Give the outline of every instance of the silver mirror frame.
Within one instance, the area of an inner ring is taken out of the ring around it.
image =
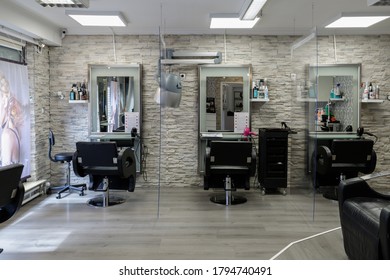
[[[360,125],[361,95],[360,97],[361,73],[361,64],[324,64],[320,65],[309,65],[309,82],[312,83],[314,78],[316,83],[312,86],[315,86],[318,95],[318,77],[323,75],[328,76],[352,76],[355,82],[354,85],[354,92],[357,94],[356,97],[353,101],[353,106],[356,111],[354,111],[354,122],[352,125],[355,131]]]
[[[206,98],[207,94],[206,90],[207,82],[207,77],[243,77],[243,112],[249,112],[249,126],[251,123],[250,98],[252,79],[252,64],[221,64],[219,65],[200,65],[198,68],[198,79],[199,87],[198,102],[199,106],[198,121],[198,174],[204,174],[204,158],[208,141],[210,140],[209,136],[204,136],[207,134],[206,123]],[[226,132],[217,133],[223,136],[219,139],[237,139],[242,137],[242,133]]]
[[[249,64],[246,65],[242,64],[233,65],[235,64],[228,64],[224,65],[222,64],[220,65],[203,65],[199,66],[198,72],[199,90],[199,116],[199,133],[207,132],[206,127],[206,98],[207,94],[206,90],[207,82],[207,77],[243,77],[243,111],[248,112],[250,117],[250,97],[252,77],[252,66]],[[244,69],[247,71],[244,76],[243,73]],[[207,72],[213,73],[208,76]]]
[[[122,141],[134,140],[134,146],[139,148],[135,150],[136,158],[140,159],[142,152],[142,145],[140,145],[142,134],[142,64],[122,64],[118,65],[96,64],[89,64],[89,81],[88,86],[90,97],[89,95],[88,118],[88,127],[89,125],[88,138],[92,141],[113,141],[117,140]],[[131,132],[101,132],[93,131],[93,114],[97,117],[96,113],[97,109],[94,110],[93,106],[97,106],[98,99],[97,94],[97,89],[92,88],[92,86],[95,82],[100,74],[110,76],[118,76],[124,74],[124,76],[134,77],[135,97],[135,102],[134,111],[139,113],[139,130],[137,131],[138,137],[133,137]],[[136,168],[137,172],[141,172],[142,165],[139,159],[136,163]],[[134,76],[130,74],[134,72]],[[97,70],[96,74],[94,70]],[[129,71],[128,75],[126,71]]]

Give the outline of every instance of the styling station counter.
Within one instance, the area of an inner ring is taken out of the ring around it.
[[[308,148],[307,161],[308,173],[312,173],[312,160],[313,154],[317,149],[317,147],[322,146],[324,146],[331,147],[332,143],[333,140],[338,139],[356,139],[360,138],[360,136],[353,132],[309,132],[308,135]]]

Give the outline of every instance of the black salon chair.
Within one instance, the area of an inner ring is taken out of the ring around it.
[[[364,176],[349,179],[340,183],[338,190],[338,200],[341,226],[343,237],[344,248],[349,259],[370,260],[385,259],[390,260],[390,195],[380,193],[374,190],[367,182],[370,177],[381,176],[379,172]],[[386,177],[390,174],[388,171]]]
[[[109,194],[109,189],[124,190],[129,192],[133,192],[135,188],[136,178],[136,163],[134,155],[134,151],[130,148],[123,148],[119,150],[116,143],[107,141],[108,142],[76,142],[76,151],[73,156],[73,166],[75,174],[80,177],[84,177],[89,175],[90,183],[89,189],[102,193],[102,194],[88,201],[91,206],[104,207],[119,204],[124,202],[123,198]]]
[[[52,156],[52,150],[55,145],[55,137],[53,132],[50,128],[49,133],[49,150],[48,154],[51,161],[56,162],[67,163],[67,168],[66,181],[65,185],[61,186],[52,186],[47,190],[47,194],[49,194],[53,191],[57,191],[56,199],[60,199],[64,193],[68,192],[69,194],[73,191],[78,192],[80,196],[83,196],[86,189],[86,184],[71,184],[70,181],[71,163],[72,165],[73,152],[65,152],[57,153]]]
[[[250,188],[250,177],[255,176],[256,164],[256,153],[251,142],[245,141],[212,141],[206,150],[205,163],[204,185],[204,189],[207,190],[210,188],[223,188],[225,192],[224,196],[217,195],[213,195],[210,200],[213,202],[226,205],[243,203],[246,202],[246,198],[241,196],[233,196],[232,192],[240,188],[247,190]]]
[[[316,188],[319,188],[324,197],[335,200],[337,200],[337,187],[342,180],[357,177],[360,173],[367,174],[374,172],[376,165],[376,154],[373,148],[374,142],[370,139],[358,138],[360,139],[336,139],[332,141],[331,147],[325,146],[319,146],[316,153],[313,157],[315,158],[314,163],[313,170],[316,170],[313,180]]]
[[[23,201],[25,191],[23,185],[20,180],[24,165],[20,164],[13,164],[6,166],[0,167],[0,224],[10,219],[19,209]],[[0,253],[4,250],[0,247]]]

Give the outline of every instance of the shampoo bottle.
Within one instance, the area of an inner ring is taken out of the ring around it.
[[[258,88],[256,84],[254,82],[253,85],[253,98],[256,99],[258,98]]]
[[[368,84],[366,82],[365,87],[365,88],[363,92],[362,99],[364,100],[368,100],[369,96]]]
[[[378,84],[375,89],[375,99],[379,99],[379,95],[380,91],[379,86]]]
[[[369,87],[368,91],[369,89],[369,99],[375,99],[375,95],[373,86],[371,82],[370,81]]]

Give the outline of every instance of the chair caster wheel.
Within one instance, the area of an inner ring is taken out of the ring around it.
[[[261,192],[262,195],[264,196],[266,193],[265,189],[262,189]]]
[[[61,199],[61,197],[62,196],[58,195],[57,194],[56,199]]]
[[[282,194],[284,195],[282,196],[286,196],[287,194],[286,190],[283,190]]]

